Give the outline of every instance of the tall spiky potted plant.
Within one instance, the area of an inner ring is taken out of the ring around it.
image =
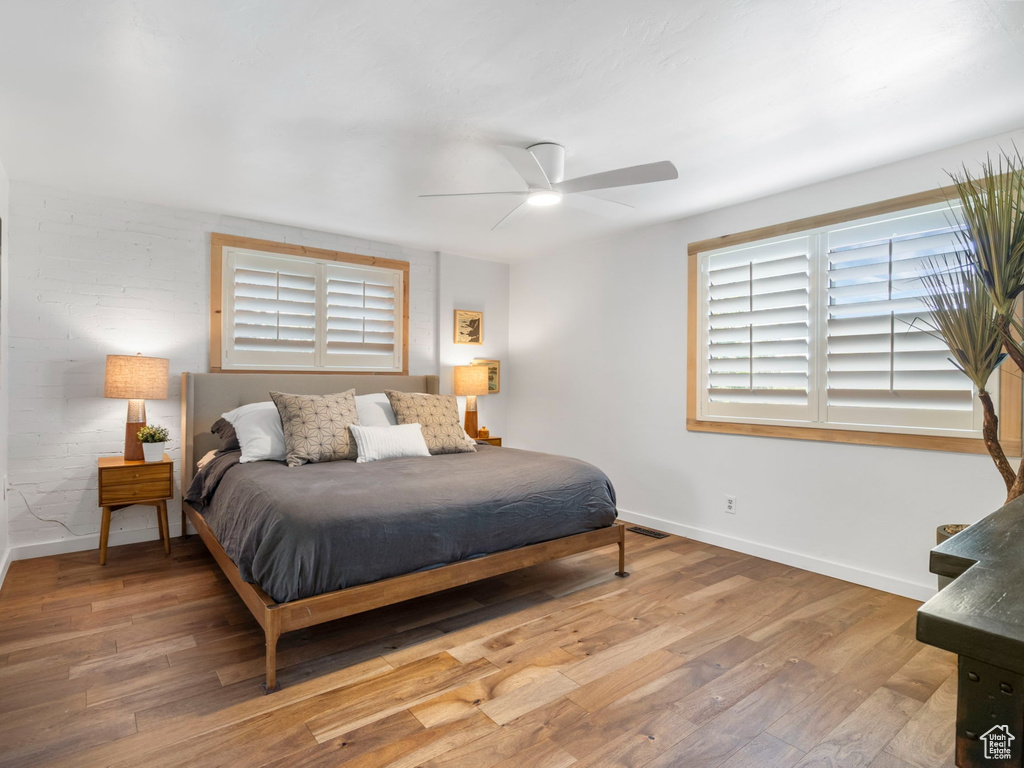
[[[991,378],[1006,356],[1002,334],[996,322],[995,308],[981,276],[973,267],[968,253],[960,251],[929,259],[929,269],[921,277],[926,291],[925,302],[931,311],[933,328],[949,348],[952,363],[975,385],[983,411],[983,440],[1006,486],[1009,500],[1021,494],[1013,489],[1018,481],[999,440],[998,418],[988,387]]]
[[[965,166],[951,175],[960,207],[950,207],[960,226],[956,252],[931,259],[922,278],[926,293],[924,300],[931,311],[933,329],[949,348],[954,365],[974,383],[984,411],[983,439],[1007,489],[1007,502],[1024,494],[1024,460],[1014,470],[999,440],[997,414],[987,389],[987,382],[1006,356],[1024,373],[1024,330],[1019,319],[1019,306],[1024,289],[1024,158],[1018,153],[1001,155],[995,164],[989,157],[976,176]]]
[[[988,157],[979,175],[973,175],[965,164],[958,173],[950,173],[960,206],[951,208],[961,228],[958,235],[959,247],[955,252],[931,259],[922,278],[927,306],[931,310],[933,330],[948,346],[954,365],[974,383],[983,408],[983,441],[1006,487],[1008,502],[1024,494],[1024,459],[1014,470],[1000,442],[997,413],[987,388],[989,380],[1007,357],[1024,374],[1024,332],[1020,320],[1020,304],[1024,290],[1024,160],[1018,150],[1014,155],[1002,154],[995,164]],[[937,530],[937,544],[968,526],[946,525]],[[939,577],[940,590],[950,580]]]

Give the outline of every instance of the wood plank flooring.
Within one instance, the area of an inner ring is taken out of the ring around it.
[[[279,644],[280,692],[261,696],[263,635],[197,538],[173,540],[170,558],[157,542],[112,548],[104,568],[93,551],[14,562],[0,596],[0,766],[315,766],[464,768],[642,766],[938,768],[951,765],[956,694],[955,657],[914,641],[915,601],[677,537],[656,540],[628,533],[629,580],[616,579],[614,547],[596,551],[284,636]]]

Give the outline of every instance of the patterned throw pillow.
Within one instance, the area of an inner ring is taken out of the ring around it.
[[[354,395],[355,389],[343,393],[324,395],[304,395],[270,392],[280,414],[287,452],[286,458],[288,466],[339,460],[354,460],[357,456],[355,443],[348,428],[352,424],[358,424]]]
[[[475,445],[466,439],[465,432],[460,422],[457,402],[454,395],[434,395],[386,390],[386,394],[395,413],[398,424],[406,424],[419,423],[428,448],[432,455],[476,451]]]

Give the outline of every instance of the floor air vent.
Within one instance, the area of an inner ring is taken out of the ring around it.
[[[658,539],[668,538],[669,534],[638,526],[634,526],[627,528],[628,531],[651,537]]]

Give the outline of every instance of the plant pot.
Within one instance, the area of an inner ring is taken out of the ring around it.
[[[967,525],[959,524],[949,524],[938,526],[936,530],[936,545],[941,544],[961,531]],[[954,580],[951,578],[939,575],[937,577],[939,592]],[[958,530],[951,532],[946,528],[952,527]]]
[[[145,462],[158,462],[162,460],[166,443],[164,441],[159,443],[142,443]]]

